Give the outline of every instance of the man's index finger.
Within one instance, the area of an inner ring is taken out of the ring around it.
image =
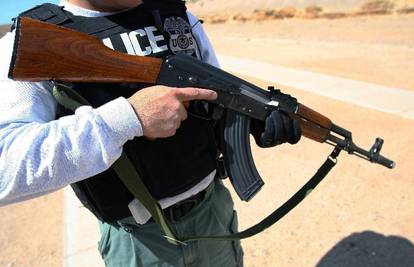
[[[176,94],[177,98],[181,101],[200,100],[215,100],[217,97],[217,93],[214,91],[206,89],[187,87],[189,88],[177,88]]]

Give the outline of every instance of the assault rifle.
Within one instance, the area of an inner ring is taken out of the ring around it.
[[[9,73],[9,77],[15,80],[30,81],[93,82],[120,83],[148,83],[179,87],[196,87],[212,89],[218,93],[218,98],[215,102],[219,107],[227,110],[224,134],[225,145],[224,150],[226,161],[227,169],[237,192],[243,200],[249,200],[263,183],[255,167],[251,156],[249,134],[250,118],[264,120],[269,113],[276,109],[282,109],[287,111],[300,122],[303,136],[322,143],[326,143],[375,163],[391,168],[395,166],[394,162],[380,155],[383,140],[378,137],[370,150],[364,150],[353,143],[351,132],[335,124],[327,117],[297,102],[295,98],[273,89],[264,90],[250,83],[219,69],[188,56],[180,54],[170,57],[164,61],[157,58],[133,56],[118,52],[106,47],[98,39],[76,31],[31,19],[23,17],[17,20],[15,48]]]
[[[146,83],[180,87],[196,87],[212,89],[218,93],[218,98],[214,102],[219,110],[225,111],[225,124],[223,136],[224,144],[223,151],[225,166],[235,190],[241,199],[247,201],[251,199],[264,183],[256,169],[250,149],[249,131],[251,118],[263,120],[274,110],[283,109],[300,122],[303,136],[319,142],[336,146],[332,155],[334,159],[341,150],[392,169],[396,164],[379,154],[384,141],[378,137],[370,150],[364,150],[353,143],[351,132],[337,125],[325,116],[299,103],[295,98],[274,89],[265,90],[226,72],[185,55],[175,55],[163,60],[157,58],[133,56],[118,52],[107,47],[98,39],[76,31],[22,17],[17,19],[15,47],[9,73],[10,79],[26,81],[43,81],[47,80],[64,82]],[[303,199],[305,194],[305,189],[299,198]],[[304,189],[313,188],[317,183]]]

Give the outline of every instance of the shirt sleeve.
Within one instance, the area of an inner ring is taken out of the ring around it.
[[[96,109],[89,106],[84,106],[77,109],[74,115],[63,117],[55,120],[57,104],[51,93],[51,83],[47,82],[41,83],[17,82],[7,78],[10,60],[13,48],[14,33],[9,33],[0,40],[1,57],[0,62],[0,206],[36,197],[97,174],[109,168],[116,159],[121,155],[123,144],[137,136],[142,136],[142,127],[133,109],[125,98],[118,98]]]
[[[201,60],[213,66],[220,68],[220,66],[217,58],[213,48],[209,39],[201,23],[198,18],[195,17],[191,12],[187,12],[187,14],[191,28],[198,45],[199,45],[199,54]]]

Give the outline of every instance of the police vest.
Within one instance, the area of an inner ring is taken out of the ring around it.
[[[43,4],[25,12],[19,15],[40,20],[87,33],[100,39],[107,46],[117,51],[140,56],[149,56],[163,58],[176,53],[185,53],[195,56],[200,55],[198,45],[191,31],[184,2],[174,0],[166,1],[148,1],[128,11],[104,17],[88,17],[76,16],[59,6],[48,4]],[[217,151],[212,120],[190,115],[182,124],[173,137],[158,139],[154,141],[148,140],[143,136],[127,142],[124,146],[124,151],[132,162],[143,181],[154,198],[159,199],[176,195],[189,189],[198,183],[216,168],[216,157]],[[76,183],[71,186],[80,200],[95,216],[101,220],[109,222],[132,216],[127,206],[134,198],[111,168],[106,171],[88,179]],[[143,84],[94,84],[74,84],[73,88],[94,107],[98,107],[118,97],[129,97],[141,88],[148,86]],[[68,110],[58,116],[69,115]]]

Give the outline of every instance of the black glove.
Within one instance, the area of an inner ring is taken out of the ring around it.
[[[275,146],[287,142],[291,144],[296,144],[300,140],[301,136],[301,130],[300,125],[298,121],[290,117],[283,111],[279,110],[275,110],[266,118],[265,123],[257,120],[251,120],[251,126],[250,130],[256,141],[257,145],[263,148]]]

